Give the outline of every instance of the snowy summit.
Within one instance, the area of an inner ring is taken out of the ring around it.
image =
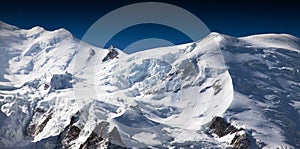
[[[46,31],[41,26],[26,30],[0,22],[0,122],[0,148],[134,148],[170,148],[174,147],[197,148],[299,148],[300,144],[300,39],[290,35],[282,34],[263,34],[237,38],[213,32],[201,41],[175,46],[151,49],[131,54],[127,54],[115,47],[104,49],[92,46],[73,37],[71,33],[64,29],[52,31]]]

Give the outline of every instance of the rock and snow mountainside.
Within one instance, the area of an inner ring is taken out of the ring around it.
[[[136,147],[141,148],[152,147],[223,148],[227,147],[246,148],[277,148],[300,148],[300,134],[300,39],[289,35],[273,34],[259,35],[237,38],[216,33],[212,33],[203,40],[193,43],[170,47],[152,49],[128,55],[113,47],[109,50],[99,48],[83,43],[76,39],[67,31],[63,29],[52,31],[47,31],[40,27],[35,27],[29,30],[22,29],[0,22],[0,119],[0,148],[113,148]]]

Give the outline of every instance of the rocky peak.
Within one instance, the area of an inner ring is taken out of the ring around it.
[[[234,134],[234,136],[231,140],[230,145],[231,145],[236,149],[248,149],[253,148],[254,145],[256,149],[257,147],[257,146],[250,134],[242,128],[237,128],[226,121],[224,118],[220,117],[215,117],[212,121],[209,127],[212,131],[214,133],[220,138],[225,136],[228,135]]]
[[[109,51],[107,55],[106,55],[102,61],[103,62],[105,62],[112,59],[117,58],[118,58],[119,53],[118,53],[116,48],[115,48],[112,44],[108,50],[109,50]]]

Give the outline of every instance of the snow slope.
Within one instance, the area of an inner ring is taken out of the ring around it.
[[[253,138],[258,146],[269,148],[283,147],[298,148],[300,140],[300,97],[299,58],[300,40],[290,35],[267,34],[236,38],[216,33],[212,33],[201,41],[177,46],[152,49],[128,55],[117,48],[112,48],[114,54],[110,54],[111,51],[91,46],[76,39],[67,31],[63,29],[48,32],[39,26],[29,30],[22,29],[0,22],[0,64],[0,119],[0,148],[73,148],[98,147],[109,148],[114,146],[139,147],[171,147],[218,148],[231,147],[230,142],[234,135],[229,135],[219,138],[210,133],[207,126],[215,116],[223,117],[234,126],[244,128]]]

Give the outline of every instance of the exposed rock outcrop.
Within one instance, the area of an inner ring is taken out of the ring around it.
[[[116,47],[110,46],[109,50],[108,48],[109,51],[107,55],[105,55],[107,56],[103,58],[102,62],[105,62],[112,59],[117,58],[118,58],[119,53],[117,51],[115,48]]]
[[[33,118],[29,124],[26,130],[26,135],[28,136],[32,136],[32,137],[37,135],[41,132],[42,132],[44,128],[48,122],[52,117],[52,113],[53,115],[51,108],[47,113],[44,109],[38,108],[36,108],[33,114]],[[40,117],[42,118],[41,121],[37,121],[35,120],[40,118]]]
[[[44,84],[44,90],[46,90],[50,87],[49,84]]]
[[[212,121],[211,125],[210,126],[211,130],[212,129],[214,130],[212,131],[220,137],[222,137],[228,134],[231,134],[241,130],[243,129],[238,129],[230,124],[231,123],[226,122],[223,118],[219,117],[215,117]]]
[[[72,146],[71,141],[72,141],[78,138],[79,134],[81,130],[78,126],[74,125],[79,119],[80,114],[78,111],[76,114],[71,117],[70,124],[67,126],[65,128],[63,132],[61,132],[57,139],[57,147],[60,148],[70,148]]]
[[[109,131],[109,122],[105,121],[101,121],[90,134],[84,143],[83,142],[80,146],[81,149],[86,149],[107,148],[125,148],[125,146],[118,131],[116,127]],[[78,122],[80,118],[80,112],[78,112],[72,116],[70,122],[59,135],[55,137],[56,139],[52,143],[54,148],[58,149],[65,148],[63,149],[69,148],[73,148],[82,130]],[[46,111],[45,109],[40,108],[36,108],[33,114],[33,118],[30,122],[26,130],[26,135],[30,137],[37,136],[41,132],[52,117],[53,112],[51,109]]]
[[[253,140],[253,139],[243,128],[239,128],[239,129],[230,124],[231,123],[226,122],[226,120],[221,117],[215,117],[212,121],[209,127],[212,131],[214,133],[219,137],[222,137],[229,134],[235,134],[233,138],[230,143],[235,149],[250,149],[251,147],[251,140]],[[252,143],[255,144],[255,142]],[[257,147],[256,144],[255,147]]]
[[[234,148],[241,149],[251,148],[250,147],[250,141],[248,137],[248,134],[243,131],[242,133],[237,133],[232,140],[230,144],[234,146]]]
[[[99,123],[93,131],[89,136],[85,142],[80,146],[81,149],[96,148],[98,147],[96,146],[102,146],[102,147],[106,146],[106,144],[104,140],[104,136],[103,135],[107,133],[109,123],[105,121],[104,121],[100,123]]]
[[[86,141],[80,146],[80,149],[99,148],[108,148],[113,149],[111,148],[116,148],[120,149],[121,148],[125,148],[125,146],[121,139],[120,135],[116,127],[114,127],[108,134],[109,123],[105,121],[104,121],[100,123],[99,123],[92,133],[90,135]]]

